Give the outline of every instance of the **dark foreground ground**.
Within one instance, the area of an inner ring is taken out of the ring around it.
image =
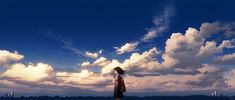
[[[219,96],[215,97],[209,96],[155,96],[151,97],[126,97],[121,100],[235,100],[235,96]],[[0,97],[0,100],[115,100],[111,97],[53,97],[42,96],[38,97],[16,97],[14,98]]]

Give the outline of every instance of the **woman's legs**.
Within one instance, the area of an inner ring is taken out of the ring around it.
[[[115,98],[115,100],[122,100],[119,98]]]

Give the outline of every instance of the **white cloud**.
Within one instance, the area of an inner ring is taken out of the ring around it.
[[[134,52],[128,58],[120,60],[114,59],[110,59],[103,57],[98,57],[103,51],[96,52],[97,56],[94,57],[94,53],[89,52],[92,57],[95,58],[93,63],[87,61],[82,63],[81,66],[85,67],[89,66],[98,67],[102,71],[96,73],[85,69],[79,72],[75,71],[71,72],[66,71],[54,71],[50,65],[39,63],[35,65],[32,64],[26,65],[18,63],[10,65],[8,69],[2,73],[2,79],[0,83],[7,84],[25,84],[21,81],[25,81],[33,84],[32,86],[38,85],[43,86],[48,88],[52,86],[59,87],[60,90],[66,88],[74,89],[80,88],[88,90],[103,91],[112,91],[113,87],[112,81],[113,79],[112,73],[114,68],[118,66],[127,71],[126,76],[124,76],[128,91],[136,92],[137,91],[157,91],[161,92],[163,91],[167,92],[172,91],[190,91],[222,89],[229,89],[228,85],[235,87],[234,79],[235,71],[231,70],[229,77],[225,77],[225,72],[222,65],[215,63],[211,63],[211,58],[215,58],[219,63],[224,62],[230,66],[233,66],[235,57],[233,53],[224,55],[224,48],[229,49],[233,49],[233,40],[223,40],[222,43],[213,40],[207,41],[213,34],[220,35],[218,32],[223,32],[220,24],[210,25],[212,23],[202,24],[202,25],[199,31],[194,28],[188,28],[185,33],[173,33],[165,43],[166,45],[164,51],[160,52],[157,48],[154,47],[141,53]],[[120,49],[119,53],[132,52],[136,50],[138,43],[133,46],[129,44],[117,49]],[[154,38],[154,33],[149,36]],[[12,61],[18,61],[17,59]],[[14,80],[21,80],[17,81]]]
[[[136,42],[132,42],[134,43],[127,43],[121,47],[120,48],[116,47],[114,47],[116,50],[117,54],[120,54],[118,55],[128,52],[136,51],[136,46],[140,43]]]
[[[85,70],[80,71],[82,72],[57,72],[56,75],[57,79],[61,81],[60,85],[65,86],[74,87],[78,87],[86,89],[96,90],[100,87],[105,88],[105,86],[110,84],[112,81],[113,77],[109,76],[104,76],[100,74],[97,74],[91,71]]]
[[[98,53],[93,53],[86,51],[85,54],[86,57],[95,58],[99,57],[98,56]]]
[[[12,61],[15,61],[13,62],[18,61],[24,58],[25,57],[17,52],[12,53],[6,50],[0,50],[0,66],[3,65],[7,64]]]
[[[106,60],[106,57],[105,59],[103,58],[101,62],[105,62],[106,63],[101,65],[103,66],[102,69],[102,73],[104,74],[108,74],[112,72],[113,72],[113,68],[118,67],[120,67],[128,71],[128,73],[136,72],[147,71],[153,71],[158,69],[162,69],[159,67],[158,66],[159,64],[157,60],[155,59],[156,55],[158,55],[160,52],[155,48],[153,48],[148,51],[146,51],[141,54],[136,53],[132,53],[132,54],[129,59],[127,59],[122,63],[117,60],[112,60],[112,62]]]
[[[82,67],[87,67],[91,66],[90,62],[88,61],[86,61],[81,64],[79,65]]]
[[[53,69],[50,65],[41,63],[35,64],[37,65],[31,64],[27,65],[27,66],[23,64],[19,63],[18,63],[11,65],[11,68],[7,69],[2,75],[2,77],[11,78],[16,80],[27,81],[31,82],[42,81],[42,80],[50,78],[53,71]]]
[[[122,64],[117,60],[114,59],[111,61],[112,62],[106,65],[101,69],[101,73],[105,75],[105,74],[109,74],[113,72],[115,70],[112,70],[116,67],[122,67],[120,65]]]
[[[101,67],[106,65],[110,63],[110,62],[107,58],[103,57],[100,57],[100,58],[95,61],[94,60],[93,66],[101,66]]]
[[[133,72],[134,70],[134,72],[145,71],[152,71],[157,69],[161,69],[159,68],[159,64],[156,58],[157,55],[161,53],[154,47],[155,48],[153,48],[148,51],[143,52],[142,54],[134,53],[130,56],[130,58],[125,60],[120,66],[129,71],[129,72]]]
[[[162,65],[169,68],[172,67],[176,67],[184,69],[191,69],[196,67],[200,65],[200,59],[195,56],[198,52],[200,47],[203,43],[204,42],[203,39],[200,38],[198,32],[195,28],[188,28],[188,29],[184,35],[180,33],[173,33],[167,41],[166,40],[165,52],[164,52],[162,57],[164,61],[163,61]]]
[[[217,33],[206,35],[204,35],[208,33],[200,33],[203,31],[189,27],[185,33],[173,33],[170,37],[166,42],[165,50],[162,54],[163,61],[161,62],[157,59],[157,55],[161,54],[155,47],[142,53],[132,53],[130,57],[121,62],[115,59],[109,60],[106,58],[102,57],[96,60],[93,64],[101,67],[101,75],[108,75],[113,72],[113,68],[118,66],[126,70],[127,74],[125,78],[127,83],[128,88],[132,91],[143,91],[147,90],[152,89],[156,91],[178,91],[180,88],[182,91],[207,90],[220,89],[225,88],[229,88],[224,77],[224,71],[221,67],[220,69],[218,64],[214,65],[210,64],[211,59],[208,59],[208,57],[217,57],[217,54],[224,55],[218,58],[229,60],[233,59],[233,54],[227,55],[222,54],[224,48],[230,49],[234,48],[231,40],[224,40],[217,46],[218,43],[215,41],[207,41],[207,38]],[[162,87],[155,87],[156,84]],[[204,32],[207,29],[203,29]],[[209,31],[213,33],[211,29]],[[150,84],[146,84],[147,81]]]
[[[91,63],[88,61],[82,62],[82,64],[80,64],[80,66],[85,67],[97,66],[102,67],[108,65],[110,62],[107,58],[103,57],[101,57],[97,59],[92,63]]]

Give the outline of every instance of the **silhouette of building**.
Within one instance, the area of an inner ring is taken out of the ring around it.
[[[10,97],[14,97],[14,91],[11,91],[10,93]]]
[[[5,97],[14,97],[14,93],[15,95],[14,91],[10,91],[10,93],[6,92]]]
[[[214,91],[214,93],[213,91],[211,95],[213,96],[217,96],[217,91]]]

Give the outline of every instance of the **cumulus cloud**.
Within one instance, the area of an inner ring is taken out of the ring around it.
[[[3,65],[7,64],[12,61],[15,61],[13,62],[18,61],[24,58],[25,57],[17,52],[12,53],[6,50],[0,50],[0,66]]]
[[[164,52],[162,57],[164,61],[163,61],[162,65],[166,67],[176,67],[184,69],[192,69],[200,65],[200,59],[196,58],[196,56],[195,56],[198,52],[200,47],[203,43],[204,42],[203,39],[199,38],[199,36],[198,31],[194,28],[188,28],[188,29],[184,35],[180,33],[173,33],[167,41],[166,40],[165,52]]]
[[[128,52],[136,51],[136,46],[140,43],[136,42],[132,42],[134,43],[127,43],[121,47],[120,48],[118,47],[114,47],[116,50],[117,54],[120,54],[118,55]]]
[[[19,63],[17,63],[10,66],[12,67],[8,69],[0,76],[13,79],[18,80],[27,81],[31,82],[42,81],[42,80],[50,78],[51,75],[53,71],[53,69],[50,65],[41,63],[35,64],[37,65],[32,64],[26,65]]]
[[[120,67],[121,64],[118,60],[114,59],[110,62],[110,63],[106,65],[101,69],[101,73],[105,75],[108,74],[112,73],[114,70],[112,70],[116,67]],[[122,67],[121,66],[121,68],[122,68]]]
[[[115,59],[110,60],[104,57],[101,57],[97,59],[92,63],[89,64],[94,67],[99,67],[102,71],[99,73],[93,73],[89,71],[86,72],[91,74],[87,75],[91,77],[94,75],[101,77],[105,85],[98,84],[98,81],[86,82],[92,84],[97,87],[97,85],[103,88],[110,89],[110,83],[108,83],[112,78],[111,76],[114,68],[118,66],[122,68],[126,71],[125,81],[127,85],[128,91],[150,91],[148,90],[157,91],[190,91],[222,89],[227,88],[234,83],[230,80],[232,79],[228,80],[224,77],[225,71],[220,65],[221,64],[213,63],[213,58],[215,58],[221,62],[226,61],[232,62],[234,53],[230,54],[224,55],[224,49],[234,49],[233,40],[222,40],[221,42],[214,40],[207,41],[209,40],[207,39],[214,35],[219,35],[226,30],[220,30],[221,26],[214,23],[206,23],[201,26],[199,31],[195,28],[189,27],[185,33],[173,33],[165,43],[166,45],[164,51],[161,51],[154,47],[141,53],[134,52],[127,58],[122,61]],[[77,84],[83,84],[76,81],[71,81],[76,79],[67,80],[64,77],[63,81],[73,86]],[[212,29],[216,26],[218,29]],[[211,26],[208,24],[215,24]],[[156,87],[157,84],[160,87]],[[210,33],[205,33],[208,31]],[[82,72],[76,73],[78,74]],[[148,82],[148,84],[145,83]]]
[[[118,67],[120,67],[128,71],[128,73],[136,72],[147,71],[153,71],[157,69],[161,69],[160,67],[156,67],[160,64],[159,63],[155,57],[159,54],[160,54],[160,51],[156,50],[158,49],[154,47],[148,51],[143,52],[142,54],[136,53],[132,53],[132,54],[129,59],[127,59],[123,62],[121,62],[115,59],[111,60],[111,61],[106,59],[108,58],[101,57],[95,61],[94,62],[92,65],[95,66],[99,66],[103,69],[101,69],[102,74],[111,74],[109,73],[113,72],[113,68]]]
[[[113,82],[112,81],[113,77],[109,76],[103,76],[100,74],[95,73],[91,71],[85,70],[80,71],[82,72],[57,72],[56,75],[57,79],[61,81],[61,83],[60,84],[64,86],[78,87],[86,89],[90,89],[95,90],[99,87],[105,87],[107,85],[111,85],[109,84]],[[99,91],[98,89],[97,91]]]
[[[210,35],[204,35],[207,33],[203,32],[207,30],[204,28],[199,28],[203,30],[198,31],[197,29],[193,28],[188,28],[188,29],[184,35],[181,33],[173,33],[170,37],[166,42],[165,51],[162,56],[163,60],[164,60],[162,63],[163,66],[168,67],[172,69],[181,69],[176,71],[180,71],[185,70],[191,71],[190,70],[192,71],[199,66],[200,66],[205,63],[209,63],[211,60],[207,58],[216,56],[216,54],[221,54],[225,48],[229,49],[233,48],[232,41],[233,40],[224,40],[218,47],[216,41],[207,41],[208,36],[212,36]],[[213,34],[219,34],[217,31],[213,31],[209,30],[209,32],[217,32]],[[201,27],[205,27],[203,23]]]
[[[100,58],[94,61],[93,66],[101,66],[101,67],[106,65],[110,63],[110,62],[107,58],[103,57],[100,57]]]
[[[222,50],[225,48],[233,48],[233,47],[231,43],[232,42],[228,40],[224,40],[218,47],[216,45],[218,44],[214,41],[207,41],[205,44],[205,46],[201,46],[200,49],[199,54],[198,52],[198,56],[207,56],[212,55],[223,52]]]
[[[160,54],[160,51],[156,50],[158,49],[154,47],[155,48],[153,48],[148,51],[143,52],[142,54],[134,53],[130,56],[130,58],[125,60],[122,64],[123,65],[119,65],[130,72],[148,71],[152,71],[158,69],[160,69],[159,63],[156,58],[157,55]]]
[[[85,61],[80,65],[85,68],[89,66],[92,67],[97,67],[98,72],[94,72],[90,70],[86,69],[79,71],[56,71],[50,65],[41,63],[27,65],[19,63],[11,64],[1,75],[0,83],[18,86],[25,83],[21,81],[24,81],[33,86],[42,86],[41,88],[52,86],[60,89],[68,88],[71,90],[78,89],[82,89],[100,91],[111,91],[113,88],[112,80],[115,78],[112,76],[113,68],[118,66],[124,69],[126,73],[124,77],[128,91],[134,92],[139,91],[169,92],[182,91],[196,91],[220,89],[228,89],[231,87],[235,88],[234,78],[235,73],[234,69],[228,72],[230,74],[226,76],[226,72],[223,65],[220,64],[225,64],[229,66],[233,66],[235,57],[233,52],[226,54],[223,51],[229,49],[234,49],[234,40],[225,39],[221,41],[217,41],[210,38],[213,36],[221,35],[221,33],[230,33],[232,37],[232,29],[227,26],[231,24],[222,24],[218,22],[213,23],[203,23],[198,31],[196,28],[189,27],[184,33],[172,33],[165,43],[165,49],[159,51],[159,48],[153,47],[142,52],[134,52],[139,43],[130,44],[126,44],[122,47],[116,48],[120,55],[126,52],[133,52],[130,56],[125,59],[120,60],[115,58],[109,59],[104,56],[98,56],[103,52],[101,51],[93,53],[88,52],[91,58],[94,58],[92,62]],[[17,60],[4,60],[0,61],[6,63],[10,61],[17,61],[23,58],[22,54]],[[147,40],[156,35],[152,33],[149,35]],[[21,54],[7,52],[14,55]],[[11,59],[15,57],[4,58]],[[5,56],[0,55],[1,57]]]

